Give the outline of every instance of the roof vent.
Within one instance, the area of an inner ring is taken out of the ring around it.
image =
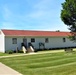
[[[56,30],[56,32],[60,32],[60,30]]]

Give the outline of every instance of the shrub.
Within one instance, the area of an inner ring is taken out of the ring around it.
[[[46,51],[50,49],[45,48],[43,49],[37,49],[36,52],[39,51]]]
[[[23,50],[19,50],[18,53],[23,53]]]
[[[11,50],[7,50],[6,53],[11,54],[14,52]]]
[[[15,53],[16,53],[16,50],[12,51]]]
[[[35,48],[34,52],[38,52],[37,48],[36,50]]]

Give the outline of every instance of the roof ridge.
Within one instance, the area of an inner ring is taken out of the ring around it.
[[[10,31],[30,31],[34,32],[32,31],[36,32],[34,31],[41,32],[62,32],[60,33],[65,32],[65,33],[69,31],[53,31],[41,30],[20,30],[16,29],[18,30],[14,29],[1,29],[3,32],[3,30]]]

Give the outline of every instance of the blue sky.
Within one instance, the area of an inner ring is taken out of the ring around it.
[[[0,29],[13,29],[28,30],[41,30],[54,31],[58,30],[63,31],[68,31],[68,27],[65,25],[64,24],[61,20],[60,17],[60,13],[62,8],[61,7],[61,3],[62,3],[66,0],[0,0]]]

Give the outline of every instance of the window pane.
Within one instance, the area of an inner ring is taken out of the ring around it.
[[[31,38],[31,42],[35,42],[35,39],[33,38]]]
[[[12,38],[12,42],[13,44],[17,44],[17,38]]]
[[[45,38],[45,43],[48,43],[49,42],[48,38]]]
[[[63,38],[63,42],[66,42],[66,40],[67,39]]]

